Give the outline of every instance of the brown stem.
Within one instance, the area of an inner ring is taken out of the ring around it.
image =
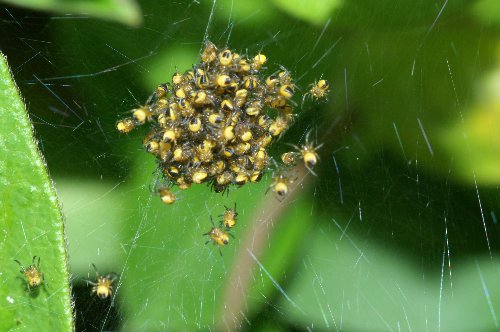
[[[246,294],[251,285],[251,279],[256,262],[248,253],[248,249],[259,259],[267,242],[286,209],[288,202],[293,201],[299,193],[298,187],[305,188],[311,181],[311,177],[302,162],[292,170],[299,180],[289,185],[289,193],[283,201],[279,202],[276,200],[264,197],[258,205],[251,219],[251,224],[236,255],[237,259],[233,263],[225,290],[221,307],[219,309],[219,318],[217,326],[217,331],[234,331],[242,328],[242,321],[248,319],[245,315],[247,311],[246,302]],[[330,145],[334,145],[338,136],[331,137],[330,135],[336,127],[347,129],[352,126],[352,112],[349,112],[348,116],[344,114],[336,117],[326,128],[322,136],[321,141],[326,143],[324,149]]]
[[[256,262],[246,251],[249,250],[258,258],[262,253],[272,232],[276,229],[276,225],[281,219],[282,214],[286,211],[287,203],[295,199],[299,192],[298,187],[303,187],[310,181],[310,177],[303,164],[292,169],[292,174],[297,174],[300,181],[296,181],[289,185],[289,191],[286,197],[280,202],[274,199],[269,199],[269,197],[264,197],[258,205],[253,216],[249,219],[253,221],[251,226],[247,231],[236,255],[237,259],[232,266],[229,276],[227,285],[220,310],[219,323],[217,327],[217,331],[232,331],[241,329],[242,325],[242,320],[245,319],[247,292],[251,285],[251,280]]]

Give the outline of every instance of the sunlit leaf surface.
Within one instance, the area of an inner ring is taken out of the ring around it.
[[[466,180],[472,183],[476,182],[493,185],[500,183],[500,99],[500,71],[497,67],[478,87],[475,100],[472,106],[459,110],[462,116],[455,124],[443,130],[441,139],[442,143],[448,150],[449,155],[454,158],[460,175]]]
[[[1,272],[0,277],[0,331],[18,330],[46,330],[71,331],[73,323],[63,222],[54,188],[34,138],[31,124],[16,86],[12,78],[5,57],[0,52],[0,113],[2,120],[0,127],[0,148],[2,155],[0,162],[0,212],[1,216],[0,259]],[[39,271],[44,275],[40,285],[28,289],[27,279],[20,272],[21,267],[13,260],[19,260],[25,268],[31,265],[33,256],[40,257]]]
[[[81,0],[75,1],[53,0],[1,0],[2,2],[35,10],[41,10],[60,13],[64,15],[61,19],[73,16],[95,17],[119,22],[125,24],[135,26],[142,22],[141,12],[139,7],[135,0]]]
[[[320,0],[316,1],[300,0],[273,0],[273,2],[277,7],[286,12],[297,17],[313,24],[321,25],[328,21],[333,11],[337,8],[342,5],[343,0]]]

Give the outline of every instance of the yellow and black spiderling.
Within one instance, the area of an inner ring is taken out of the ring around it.
[[[297,161],[297,152],[293,152],[286,152],[281,155],[281,159],[284,165],[287,166],[295,166]]]
[[[216,227],[214,222],[213,221],[212,216],[210,216],[211,222],[213,227],[206,233],[202,234],[202,235],[211,237],[210,238],[210,239],[205,242],[205,245],[211,242],[215,245],[219,247],[219,252],[222,257],[222,252],[220,248],[220,247],[225,246],[229,244],[229,236],[233,234],[231,234],[223,230],[222,227]]]
[[[273,181],[269,187],[267,191],[272,190],[276,195],[276,197],[280,200],[284,199],[287,195],[289,191],[289,187],[295,180],[288,172],[282,171],[279,174],[275,175]]]
[[[40,269],[40,257],[38,257],[38,260],[36,264],[35,263],[37,256],[33,256],[32,260],[32,264],[27,267],[24,267],[22,263],[18,260],[13,260],[16,262],[20,265],[21,268],[20,273],[21,273],[25,276],[29,290],[31,290],[31,288],[37,288],[44,280],[44,276]]]
[[[158,190],[158,193],[163,203],[168,205],[172,204],[176,201],[176,197],[175,195],[169,188],[163,187]]]
[[[309,92],[313,99],[320,99],[326,97],[329,91],[330,87],[330,86],[327,80],[321,79],[313,84]]]
[[[222,226],[226,228],[226,230],[229,230],[236,226],[238,213],[236,211],[236,203],[235,203],[233,208],[229,208],[226,206],[224,206],[225,208],[224,214],[220,216],[222,217],[221,226]]]
[[[106,299],[112,295],[113,287],[113,283],[118,277],[116,273],[112,272],[104,276],[99,274],[98,270],[94,264],[92,264],[96,274],[96,282],[87,281],[92,287],[91,294],[95,294],[101,299]]]
[[[159,170],[166,182],[166,187],[178,186],[182,190],[188,189],[192,184],[206,184],[215,191],[224,193],[232,186],[240,186],[259,181],[268,170],[272,160],[267,148],[284,134],[293,123],[296,116],[294,98],[298,90],[291,72],[282,67],[269,75],[264,74],[268,57],[260,52],[254,56],[248,56],[227,48],[220,50],[208,40],[200,56],[200,62],[183,72],[178,70],[172,77],[171,82],[159,84],[145,105],[133,110],[130,117],[119,120],[115,125],[120,133],[128,133],[137,127],[146,124],[150,127],[143,144],[145,150],[156,158]],[[313,84],[311,91],[306,93],[317,99],[325,96],[329,88],[328,82],[322,79]],[[314,167],[317,147],[299,152],[309,169]],[[216,243],[222,243],[223,234],[214,233],[212,239],[217,238]],[[176,200],[172,196],[159,194],[170,204]],[[287,190],[279,189],[278,194]]]
[[[117,122],[116,126],[118,131],[119,131],[122,133],[127,133],[131,131],[135,128],[134,120],[129,118],[125,118]]]
[[[310,142],[309,138],[311,131],[309,131],[306,136],[305,143],[300,147],[293,145],[292,146],[298,151],[294,153],[298,155],[303,161],[305,166],[310,173],[316,176],[316,174],[313,170],[314,166],[316,165],[319,160],[319,156],[317,152],[323,145],[323,143],[315,146]]]

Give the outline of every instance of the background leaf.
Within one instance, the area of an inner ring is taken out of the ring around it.
[[[1,0],[2,2],[17,6],[21,6],[35,10],[40,10],[56,12],[66,15],[82,15],[110,20],[133,26],[139,25],[142,21],[142,17],[140,9],[135,0],[78,0],[74,1],[56,0]]]
[[[304,255],[304,263],[296,272],[298,277],[290,284],[288,296],[296,301],[302,312],[284,298],[280,298],[282,305],[286,308],[284,316],[289,318],[304,329],[312,325],[320,329],[357,331],[362,330],[395,330],[399,327],[404,330],[427,330],[468,331],[473,330],[492,331],[500,328],[494,311],[500,304],[500,288],[496,280],[497,271],[500,261],[496,255],[492,260],[486,255],[472,259],[455,261],[453,273],[438,270],[421,274],[418,265],[413,265],[410,258],[372,243],[368,243],[358,236],[347,236],[335,226],[329,232],[317,231],[315,235],[311,235],[315,240]],[[448,264],[446,257],[443,264]]]
[[[494,0],[478,0],[473,4],[472,8],[472,12],[484,23],[493,25],[498,26],[500,23],[500,3]]]
[[[323,25],[330,17],[333,11],[342,5],[342,0],[319,0],[315,1],[299,0],[273,0],[273,2],[277,7],[286,12],[310,23],[318,25]]]
[[[150,188],[144,184],[152,183],[153,174],[144,171],[156,169],[153,158],[139,151],[137,155],[136,173],[132,174],[128,190],[139,191],[139,198],[129,195],[127,205],[131,207],[131,213],[125,221],[133,224],[122,233],[124,243],[131,243],[125,247],[125,257],[128,267],[123,271],[124,296],[135,296],[139,301],[126,303],[125,311],[130,316],[123,328],[128,331],[159,329],[159,322],[166,320],[171,328],[205,329],[214,327],[213,317],[222,305],[223,295],[229,272],[246,230],[250,227],[250,217],[260,197],[256,195],[249,195],[250,190],[266,191],[267,183],[250,184],[251,188],[243,188],[232,191],[228,197],[212,192],[205,186],[194,186],[186,191],[175,190],[178,200],[175,204],[168,206],[163,205],[158,197],[151,195]],[[204,245],[208,238],[201,235],[212,228],[210,215],[216,224],[224,210],[224,205],[232,207],[236,201],[239,217],[238,226],[234,229],[235,239],[230,239],[230,245],[221,249],[221,257],[218,248],[211,243]],[[145,286],[140,293],[135,292],[141,283],[149,284],[152,280],[165,281],[162,286],[165,292],[157,292],[156,287]],[[154,309],[143,312],[143,301],[148,302]],[[164,306],[171,306],[170,314],[165,318]],[[175,304],[172,302],[172,298],[182,299]],[[270,194],[268,199],[275,199]]]

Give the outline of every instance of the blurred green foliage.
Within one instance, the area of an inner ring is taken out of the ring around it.
[[[496,1],[404,1],[396,5],[391,1],[324,1],[311,4],[301,1],[228,1],[141,2],[143,26],[132,28],[88,18],[60,20],[9,9],[17,23],[4,12],[8,24],[3,26],[2,49],[12,58],[14,73],[29,104],[36,130],[66,210],[71,269],[80,282],[93,273],[88,264],[96,263],[100,270],[120,272],[115,298],[124,315],[120,324],[125,330],[204,329],[220,326],[225,296],[232,271],[248,252],[241,247],[255,222],[254,211],[275,197],[265,193],[269,178],[261,184],[242,188],[222,197],[200,187],[177,193],[180,201],[166,208],[149,190],[154,181],[154,162],[141,148],[143,128],[126,136],[115,133],[114,122],[145,101],[157,83],[169,81],[175,69],[184,70],[196,61],[205,34],[218,45],[253,54],[261,51],[268,56],[270,73],[281,65],[293,71],[303,92],[321,75],[332,83],[330,100],[318,106],[306,100],[294,127],[281,140],[296,143],[309,128],[317,128],[317,138],[323,144],[317,178],[312,177],[296,199],[286,205],[286,212],[269,229],[265,252],[257,257],[265,271],[254,262],[241,316],[247,329],[321,328],[355,330],[391,329],[498,330],[495,280],[497,268],[500,143],[498,132],[498,48],[500,35],[495,28]],[[209,215],[216,216],[235,201],[242,212],[235,239],[220,255],[212,245],[204,247],[202,234],[210,228]],[[276,145],[275,157],[288,147]],[[269,277],[282,287],[288,300]]]
[[[63,0],[2,0],[0,1],[12,5],[20,6],[35,10],[42,10],[52,12],[57,12],[66,15],[86,15],[93,17],[115,21],[125,24],[135,26],[139,25],[142,21],[142,15],[139,7],[135,0],[75,0],[71,1]]]
[[[329,19],[334,9],[339,8],[342,4],[342,0],[320,0],[316,1],[298,0],[274,0],[273,3],[282,10],[292,15],[302,19],[310,23],[320,26],[326,23]]]
[[[479,0],[474,3],[473,8],[473,13],[483,22],[490,25],[498,26],[500,23],[500,2],[493,0]]]
[[[478,92],[478,100],[461,114],[455,125],[442,129],[441,142],[449,156],[456,159],[458,173],[465,181],[495,184],[500,183],[500,130],[500,84],[500,70],[497,62],[489,75],[483,78],[475,88]]]
[[[500,306],[500,288],[497,282],[498,270],[489,257],[464,260],[453,262],[453,273],[443,270],[443,282],[439,282],[440,278],[439,271],[424,273],[417,265],[409,264],[412,258],[386,249],[378,243],[369,241],[366,247],[370,248],[369,252],[355,246],[360,243],[367,243],[364,239],[356,236],[346,237],[338,228],[323,232],[315,232],[313,236],[315,240],[307,251],[303,264],[296,273],[301,276],[289,286],[289,296],[296,301],[299,308],[282,298],[280,307],[286,307],[284,315],[300,326],[313,326],[321,330],[345,330],[350,331],[381,330],[401,330],[492,331],[499,327],[493,311]]]

